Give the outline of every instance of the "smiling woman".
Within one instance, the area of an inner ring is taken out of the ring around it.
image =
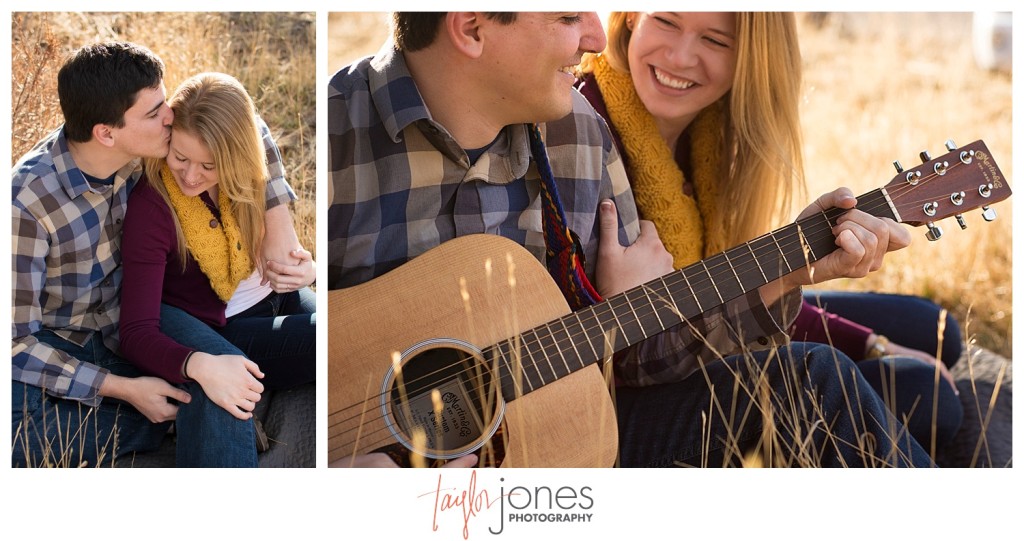
[[[579,89],[608,121],[624,158],[641,216],[652,221],[679,269],[728,248],[749,241],[784,222],[792,193],[803,193],[803,154],[799,109],[802,69],[793,13],[712,12],[613,12],[608,19],[609,47],[600,55],[587,56]],[[784,324],[793,340],[833,344],[856,362],[878,395],[892,396],[892,409],[920,442],[935,441],[940,446],[951,441],[964,415],[949,368],[960,358],[961,340],[958,323],[927,300],[895,295],[840,295],[818,292],[804,302],[797,318]],[[918,402],[934,405],[926,411],[917,407]],[[933,386],[936,371],[944,378]],[[815,283],[828,279],[817,273]],[[906,321],[922,322],[913,329]]]
[[[174,135],[167,158],[167,163],[182,191],[187,196],[194,196],[209,190],[215,190],[218,180],[216,163],[208,148],[194,135],[186,131],[180,131]]]
[[[634,45],[628,49],[629,72],[638,95],[655,119],[662,137],[673,149],[680,135],[699,112],[722,97],[732,86],[736,62],[736,18],[732,13],[710,12],[681,17],[677,12],[651,16],[626,15],[626,25],[632,32]]]

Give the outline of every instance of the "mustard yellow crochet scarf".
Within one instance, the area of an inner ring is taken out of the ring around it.
[[[675,161],[672,151],[661,137],[654,118],[646,109],[636,92],[630,75],[614,70],[602,55],[595,59],[593,72],[608,111],[609,121],[618,131],[628,160],[628,174],[640,216],[655,223],[660,239],[674,259],[674,266],[679,269],[726,248],[720,224],[716,219],[719,178],[721,174],[722,122],[722,107],[718,102],[699,113],[687,130],[691,141],[691,160],[696,200],[683,192],[684,174]]]
[[[183,195],[170,170],[166,165],[161,169],[161,176],[172,206],[180,224],[192,257],[196,259],[202,271],[208,278],[213,289],[221,300],[226,303],[232,296],[240,281],[252,274],[253,264],[246,249],[239,228],[224,190],[219,190],[218,201],[221,217],[217,222],[212,212],[198,195],[190,197]]]

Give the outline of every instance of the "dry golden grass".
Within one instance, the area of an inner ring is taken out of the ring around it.
[[[947,137],[962,145],[982,138],[1008,180],[1012,178],[1012,103],[1010,74],[983,71],[974,65],[971,46],[971,19],[969,14],[886,13],[831,14],[819,29],[808,17],[801,17],[800,37],[805,69],[805,100],[802,108],[808,183],[811,195],[845,184],[859,194],[883,185],[896,175],[891,161],[898,160],[906,167],[917,165],[919,151],[929,150],[934,157],[946,152],[943,144]],[[936,243],[925,241],[923,228],[912,230],[913,245],[889,256],[882,270],[864,279],[830,282],[827,287],[907,293],[931,298],[951,311],[977,343],[1006,357],[1011,357],[1012,289],[1012,200],[995,205],[999,218],[987,224],[976,211],[965,215],[969,229],[962,231],[952,219],[941,222],[945,235]]]
[[[151,48],[166,64],[165,82],[169,93],[185,78],[203,71],[221,71],[236,76],[250,93],[280,146],[289,181],[300,198],[292,205],[295,227],[301,243],[315,255],[315,71],[315,13],[14,13],[12,19],[12,156],[16,161],[47,133],[62,123],[56,92],[56,73],[65,54],[82,45],[101,40],[118,39],[136,42]]]
[[[365,12],[361,13],[330,13],[328,19],[328,58],[327,73],[332,74],[341,68],[364,56],[374,54],[389,36],[388,13],[382,12]]]
[[[815,24],[808,15],[798,15],[804,67],[804,101],[802,106],[807,182],[811,197],[845,185],[859,194],[885,185],[896,175],[891,162],[897,159],[906,167],[916,166],[920,150],[929,150],[934,157],[946,152],[943,143],[950,138],[962,145],[983,138],[1006,177],[1012,180],[1011,111],[1011,76],[984,71],[974,66],[971,47],[971,20],[969,14],[885,13],[831,14]],[[946,235],[934,244],[923,239],[924,229],[912,230],[912,247],[889,256],[882,270],[863,280],[837,280],[825,285],[830,288],[915,294],[935,300],[955,315],[975,342],[1006,357],[1011,357],[1012,290],[1011,201],[995,205],[999,219],[985,224],[976,211],[965,216],[970,227],[962,232],[952,219],[941,223]],[[362,56],[373,54],[388,37],[387,13],[330,13],[329,18],[328,73],[332,73]]]

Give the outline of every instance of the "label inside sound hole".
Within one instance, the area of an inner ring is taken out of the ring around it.
[[[467,392],[462,381],[458,377],[439,383],[435,388],[440,394],[440,410],[436,411],[431,391],[425,392],[409,398],[406,405],[394,404],[393,410],[405,436],[411,443],[415,441],[414,434],[420,430],[424,433],[428,452],[457,452],[472,444],[481,437],[481,419],[470,401],[466,399]]]

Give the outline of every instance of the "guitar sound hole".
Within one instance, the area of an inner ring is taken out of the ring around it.
[[[460,343],[439,347],[419,348],[403,358],[401,370],[390,374],[387,402],[384,406],[391,430],[400,443],[414,453],[430,458],[447,459],[458,457],[480,449],[494,433],[500,423],[503,406],[491,371],[474,351]]]
[[[475,467],[496,468],[501,466],[505,457],[505,421],[502,420],[495,434],[484,443],[483,447],[473,453],[479,458]],[[399,443],[395,443],[387,446],[375,449],[371,452],[385,453],[399,466],[404,468],[411,467],[441,467],[448,461],[440,459],[425,458],[412,452],[409,448]]]

